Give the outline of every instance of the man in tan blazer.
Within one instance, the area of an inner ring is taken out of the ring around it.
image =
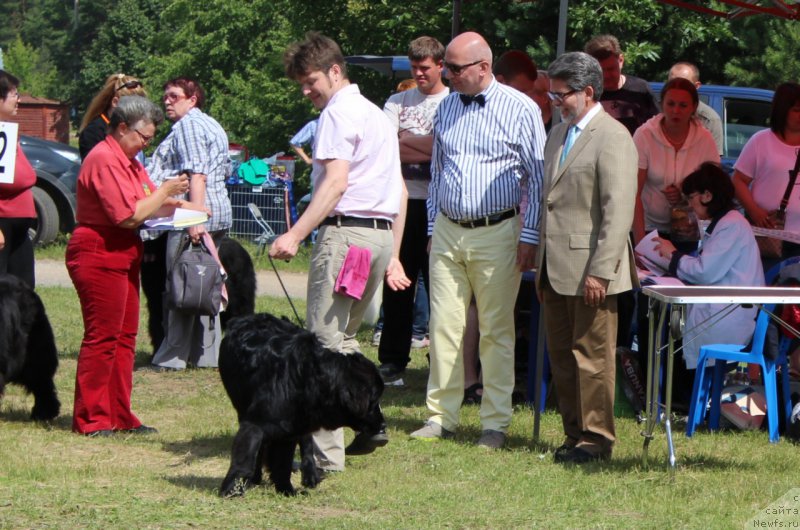
[[[538,255],[537,291],[543,304],[547,341],[566,439],[555,455],[555,462],[581,463],[610,457],[615,437],[613,407],[615,384],[615,351],[617,324],[617,294],[630,290],[636,281],[632,250],[628,239],[633,217],[637,180],[638,155],[628,130],[604,111],[598,102],[603,89],[602,71],[598,61],[583,52],[563,54],[549,66],[550,95],[561,114],[562,122],[552,129],[545,147],[545,172],[540,245]]]

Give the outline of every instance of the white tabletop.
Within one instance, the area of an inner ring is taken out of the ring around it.
[[[704,286],[666,286],[655,285],[642,287],[642,293],[659,301],[670,303],[684,303],[688,304],[707,303],[765,304],[788,303],[796,304],[800,303],[800,288],[782,287],[755,287],[721,286],[714,287]]]

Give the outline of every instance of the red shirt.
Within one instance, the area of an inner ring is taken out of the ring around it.
[[[109,135],[91,150],[82,164],[77,183],[77,220],[79,224],[98,226],[111,226],[116,227],[134,214],[137,201],[146,197],[156,189],[140,162],[134,159],[129,159],[124,153],[116,140]]]
[[[31,188],[36,184],[36,173],[18,143],[17,148],[14,182],[9,184],[0,184],[0,218],[36,218],[34,203]]]

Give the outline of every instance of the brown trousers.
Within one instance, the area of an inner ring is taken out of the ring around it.
[[[547,344],[563,427],[569,445],[574,444],[593,454],[610,455],[615,438],[614,411],[615,379],[615,360],[617,321],[617,295],[607,296],[603,304],[594,308],[587,306],[582,296],[567,296],[556,293],[545,276],[542,280],[543,304]]]

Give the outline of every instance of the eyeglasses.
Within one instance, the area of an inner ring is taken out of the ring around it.
[[[131,90],[142,87],[143,86],[141,82],[137,80],[133,80],[135,81],[131,81],[127,82],[115,89],[115,92],[117,92],[124,89]]]
[[[145,135],[137,129],[133,129],[133,131],[137,133],[142,141],[142,142],[144,146],[148,146],[152,140],[153,140],[154,136],[149,136]]]
[[[471,63],[460,65],[455,64],[447,62],[443,63],[444,67],[454,76],[458,76],[462,74],[465,69],[483,62],[483,60],[478,60]]]
[[[162,96],[162,101],[167,101],[171,103],[174,103],[179,100],[187,98],[187,96],[183,94],[174,93],[174,92],[172,93],[165,93],[163,97]]]
[[[554,92],[548,91],[547,93],[549,98],[553,101],[559,103],[563,103],[564,100],[571,95],[579,91],[580,90],[572,90],[565,92]]]

